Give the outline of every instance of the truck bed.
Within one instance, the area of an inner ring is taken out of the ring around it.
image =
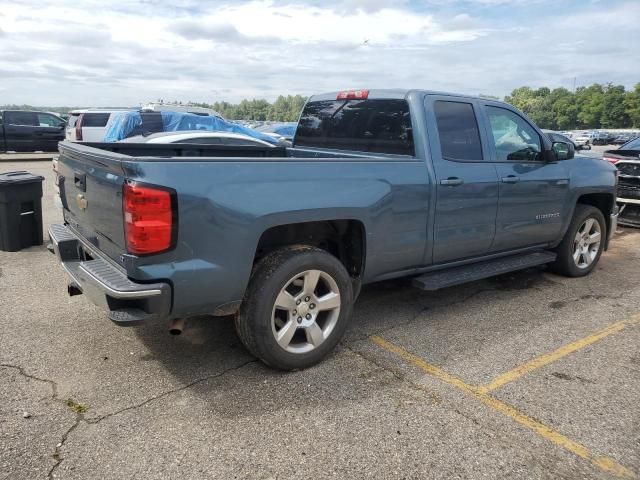
[[[251,146],[202,145],[188,144],[160,144],[120,142],[116,143],[92,142],[86,142],[81,145],[89,147],[130,156],[135,157],[214,157],[258,157],[262,158],[267,157],[287,157],[286,147],[280,146],[273,147]]]

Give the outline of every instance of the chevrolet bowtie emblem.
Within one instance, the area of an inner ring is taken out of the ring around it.
[[[88,203],[83,194],[78,194],[76,197],[76,202],[78,206],[81,210],[85,210],[87,207],[87,205]]]

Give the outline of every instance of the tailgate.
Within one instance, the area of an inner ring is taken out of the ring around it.
[[[59,185],[65,221],[82,237],[113,259],[119,261],[119,256],[126,252],[122,204],[122,191],[124,180],[124,173],[122,167],[122,160],[129,157],[75,143],[65,142],[60,143],[60,155],[58,161]]]

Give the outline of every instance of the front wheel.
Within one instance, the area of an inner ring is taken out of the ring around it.
[[[337,345],[345,330],[351,314],[353,299],[352,281],[342,263],[332,255],[318,248],[298,245],[280,249],[265,256],[255,267],[242,305],[236,320],[236,329],[242,342],[251,353],[272,367],[285,370],[302,369],[318,363]]]
[[[593,206],[577,204],[572,221],[562,241],[556,249],[557,259],[551,266],[553,270],[564,275],[572,277],[579,277],[589,274],[595,267],[602,253],[606,236],[606,225],[602,212]]]

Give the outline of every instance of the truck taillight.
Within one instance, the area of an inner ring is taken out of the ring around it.
[[[343,91],[339,92],[336,98],[338,100],[361,99],[368,99],[369,90],[350,90],[348,91]]]
[[[83,140],[82,133],[82,126],[83,114],[79,114],[78,119],[76,121],[75,127],[75,131],[76,141],[81,141]]]
[[[123,208],[126,244],[128,253],[144,255],[161,253],[172,248],[176,237],[177,218],[176,199],[175,193],[172,189],[130,182],[126,182],[123,188]]]

